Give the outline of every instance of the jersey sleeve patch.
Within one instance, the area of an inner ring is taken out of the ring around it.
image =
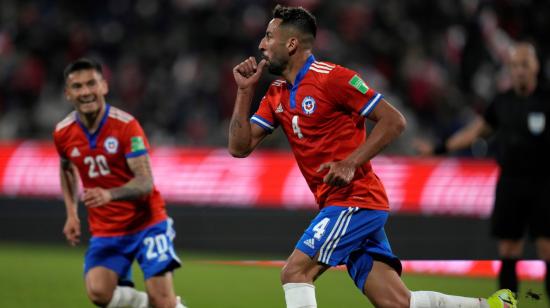
[[[358,90],[360,93],[365,94],[366,94],[369,89],[369,88],[366,84],[358,75],[354,75],[349,81],[349,84]]]
[[[131,158],[140,156],[147,153],[147,148],[146,148],[144,140],[142,136],[134,136],[130,138],[131,143],[130,148],[130,152],[125,155],[127,158]]]
[[[131,152],[134,152],[144,150],[146,149],[143,138],[140,136],[133,136],[135,137],[131,137]]]
[[[274,124],[270,122],[256,114],[251,117],[250,122],[254,123],[265,129],[266,131],[271,132],[275,129]]]

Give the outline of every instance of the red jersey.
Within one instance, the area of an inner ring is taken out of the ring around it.
[[[57,124],[53,136],[56,148],[61,157],[68,160],[76,166],[84,188],[100,187],[106,189],[122,186],[135,177],[127,164],[127,159],[147,154],[149,147],[147,139],[137,120],[129,114],[119,109],[106,104],[105,113],[96,132],[91,134],[78,118],[76,111],[72,112],[63,120]],[[88,219],[92,236],[116,236],[134,233],[167,218],[164,201],[157,189],[153,188],[152,193],[137,200],[127,201],[113,201],[105,205],[93,208],[88,208]]]
[[[271,132],[280,125],[288,139],[299,167],[320,208],[327,205],[352,206],[381,210],[389,210],[388,200],[383,185],[372,169],[370,161],[357,168],[352,183],[343,187],[330,186],[322,182],[327,170],[316,172],[322,163],[342,160],[347,157],[366,140],[365,118],[376,106],[383,96],[369,88],[356,72],[334,64],[316,61],[312,54],[298,74],[294,86],[283,80],[274,81],[261,101],[258,111],[250,118],[252,122]]]

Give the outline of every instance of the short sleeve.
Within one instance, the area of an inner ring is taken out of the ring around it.
[[[270,101],[269,90],[265,97],[263,97],[255,114],[250,118],[250,122],[258,125],[268,132],[268,133],[272,133],[276,128],[278,124],[274,115],[272,107]]]
[[[53,141],[57,152],[59,156],[63,159],[67,159],[67,158],[64,151],[59,139],[58,134],[55,132],[53,132],[52,135]]]
[[[338,66],[337,66],[328,77],[327,83],[328,91],[336,103],[342,105],[347,109],[357,113],[362,116],[367,117],[380,101],[383,97],[383,95],[370,88],[362,78],[354,71]]]
[[[148,153],[150,147],[147,139],[143,130],[138,121],[134,119],[127,124],[124,134],[122,138],[124,152],[126,158],[134,158]]]

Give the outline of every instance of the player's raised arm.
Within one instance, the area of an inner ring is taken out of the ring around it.
[[[249,115],[251,103],[254,95],[255,88],[265,65],[266,61],[262,60],[258,65],[255,58],[251,57],[234,67],[233,74],[238,88],[237,91],[235,104],[233,114],[230,123],[228,143],[228,150],[233,157],[247,157],[259,143],[267,134],[265,130],[257,125],[252,125],[249,121]]]
[[[77,198],[78,191],[77,174],[75,169],[69,160],[61,157],[60,164],[60,174],[61,184],[66,210],[66,221],[63,230],[65,236],[69,243],[73,246],[79,243],[80,235],[81,234],[80,221],[78,215],[78,196]]]

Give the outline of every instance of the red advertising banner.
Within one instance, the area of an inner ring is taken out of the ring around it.
[[[403,272],[409,274],[438,275],[466,277],[480,277],[493,278],[498,277],[501,265],[501,261],[497,260],[433,260],[429,261],[423,260],[402,260]],[[516,268],[518,276],[522,280],[542,281],[545,275],[546,267],[544,261],[532,260],[523,260],[518,262]],[[224,264],[242,266],[254,266],[283,267],[286,261],[281,260],[259,261],[261,260],[232,261],[225,260],[221,261],[204,261],[204,263],[220,264]],[[346,270],[346,265],[341,265],[331,268],[331,270]]]
[[[216,206],[301,209],[316,208],[313,197],[298,168],[291,153],[281,152],[258,151],[245,159],[237,159],[230,156],[225,149],[202,149],[178,147],[158,147],[151,154],[155,183],[168,203]],[[455,215],[487,217],[491,211],[494,189],[499,169],[493,161],[449,158],[424,158],[380,156],[373,160],[373,168],[382,180],[388,193],[392,211],[430,215]],[[29,196],[61,198],[58,171],[59,159],[52,144],[45,142],[26,141],[26,142],[0,144],[0,194],[8,196]]]

